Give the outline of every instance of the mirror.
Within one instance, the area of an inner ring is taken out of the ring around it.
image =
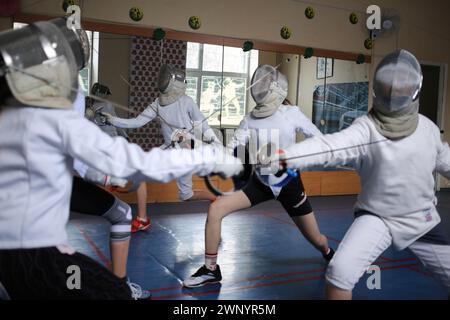
[[[186,68],[188,89],[187,94],[196,101],[205,117],[208,118],[208,123],[212,126],[223,128],[238,126],[240,122],[249,109],[253,108],[254,104],[247,89],[250,83],[252,75],[258,64],[258,51],[243,52],[242,48],[227,47],[215,45],[188,42],[187,47]]]
[[[253,50],[246,52],[239,48],[188,42],[187,47],[187,60],[186,65],[188,81],[188,87],[187,94],[196,101],[211,126],[223,128],[237,127],[245,114],[249,113],[255,105],[249,90],[252,75],[259,64],[268,64],[276,67],[289,78],[289,99],[295,104],[297,100],[298,66],[299,55]]]
[[[327,58],[313,57],[306,59],[302,57],[300,69],[300,83],[299,87],[300,95],[300,102],[305,113],[311,118],[313,122],[324,134],[336,132],[346,128],[357,118],[367,113],[368,105],[369,79],[369,65],[365,64],[358,65],[354,62]]]
[[[242,48],[173,40],[156,41],[148,37],[122,35],[90,31],[88,33],[91,43],[91,61],[89,66],[80,72],[80,84],[86,94],[94,82],[99,82],[109,87],[112,93],[109,99],[121,105],[129,107],[130,111],[117,108],[116,112],[119,117],[135,117],[159,96],[156,83],[160,65],[166,62],[186,71],[186,94],[194,100],[212,127],[221,129],[236,128],[244,116],[252,110],[255,104],[251,96],[249,88],[254,70],[261,64],[268,64],[278,68],[289,80],[288,100],[293,105],[299,106],[303,113],[325,134],[339,131],[346,128],[357,118],[367,113],[369,86],[369,64],[357,64],[353,61],[342,60],[315,56],[307,59],[299,54],[253,50],[245,53]],[[142,128],[129,130],[131,139],[146,149],[162,145],[163,141],[158,121],[153,121]],[[25,24],[16,23],[14,27],[19,28]],[[300,134],[298,140],[304,139]]]
[[[324,133],[332,133],[346,128],[358,117],[367,113],[368,103],[369,65],[343,60],[313,56],[307,59],[300,55],[277,52],[252,50],[246,53],[241,48],[171,40],[156,41],[146,37],[131,37],[99,33],[98,38],[98,81],[109,85],[113,94],[110,99],[130,107],[134,110],[141,111],[157,97],[156,81],[160,64],[166,62],[186,70],[187,89],[186,94],[194,100],[212,127],[223,129],[237,127],[244,116],[251,111],[255,104],[248,89],[254,71],[259,64],[267,64],[277,67],[288,78],[289,84],[288,99],[292,105],[299,106],[303,113]],[[147,142],[153,146],[164,143],[158,134],[159,126],[149,123],[150,129],[139,129],[133,130],[132,136],[138,136],[136,141],[141,144]],[[118,113],[123,115],[122,109]]]

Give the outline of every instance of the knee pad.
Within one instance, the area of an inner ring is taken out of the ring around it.
[[[114,205],[102,216],[105,218],[111,223],[111,228],[110,239],[115,242],[120,241],[125,241],[129,239],[131,235],[131,224],[132,218],[131,209],[129,205],[122,201],[116,198]]]

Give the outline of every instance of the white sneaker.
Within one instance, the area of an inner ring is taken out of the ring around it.
[[[133,283],[128,280],[127,279],[127,283],[131,291],[131,295],[133,300],[141,300],[148,299],[152,296],[151,295],[150,291],[146,290],[142,290],[141,286],[135,283]]]

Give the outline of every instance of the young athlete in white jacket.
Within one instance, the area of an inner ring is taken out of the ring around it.
[[[388,55],[381,61],[376,70],[374,78],[374,97],[373,108],[369,115],[359,118],[348,128],[338,133],[312,138],[284,150],[283,161],[287,167],[303,170],[309,167],[321,165],[330,166],[346,164],[353,165],[361,177],[362,189],[355,205],[356,219],[346,234],[328,268],[326,278],[328,282],[327,295],[329,299],[348,299],[352,297],[352,289],[369,266],[391,245],[398,250],[409,248],[450,292],[450,242],[440,223],[440,217],[436,209],[436,205],[434,172],[437,171],[450,179],[450,150],[448,144],[442,141],[438,127],[427,118],[419,114],[419,95],[422,83],[422,75],[419,62],[411,53],[402,50]]]
[[[333,251],[328,245],[327,239],[320,231],[300,177],[293,179],[284,186],[270,187],[264,184],[253,173],[249,182],[243,189],[220,198],[211,204],[208,213],[205,229],[205,263],[192,276],[187,278],[182,284],[186,287],[198,287],[207,284],[222,281],[221,271],[217,261],[222,221],[228,215],[243,209],[274,199],[280,202],[305,237],[323,256],[325,260],[329,261],[333,255]],[[266,65],[261,65],[256,70],[253,76],[251,93],[257,105],[253,111],[243,119],[235,135],[234,140],[229,144],[230,149],[250,143],[249,150],[257,150],[270,143],[279,148],[286,148],[295,143],[297,133],[302,132],[306,137],[319,136],[323,135],[306,116],[302,113],[298,107],[282,104],[287,95],[288,84],[286,77],[273,67]]]
[[[69,245],[66,229],[69,213],[69,202],[71,193],[73,162],[77,159],[105,174],[135,181],[149,181],[166,182],[188,174],[204,175],[213,172],[222,172],[226,177],[237,173],[243,168],[241,162],[226,155],[221,150],[210,148],[199,150],[176,150],[164,151],[157,148],[146,153],[137,145],[129,143],[121,137],[113,138],[101,131],[96,125],[81,117],[73,108],[76,95],[73,88],[78,88],[78,71],[86,65],[89,54],[89,43],[83,30],[73,30],[68,28],[63,18],[48,22],[39,22],[19,30],[12,30],[0,34],[0,207],[0,281],[13,299],[30,298],[89,299],[131,299],[130,290],[125,280],[119,278],[95,261],[73,250]],[[78,271],[80,281],[71,281],[67,278]]]
[[[145,125],[154,119],[160,117],[162,133],[165,142],[162,148],[166,148],[171,145],[174,133],[180,129],[190,132],[193,137],[197,129],[203,136],[196,139],[212,142],[220,142],[200,111],[196,103],[189,97],[185,95],[185,76],[184,72],[169,65],[163,65],[160,70],[159,77],[158,86],[160,93],[159,97],[152,103],[139,115],[135,118],[126,119],[112,116],[106,113],[108,122],[118,128],[139,128]],[[187,175],[177,180],[177,184],[179,192],[179,196],[182,201],[203,199],[212,201],[216,198],[208,192],[199,190],[192,190],[192,175]]]

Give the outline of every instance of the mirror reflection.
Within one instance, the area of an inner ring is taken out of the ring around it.
[[[302,57],[300,65],[299,99],[299,103],[302,107],[304,112],[312,119],[314,124],[325,134],[339,131],[346,128],[357,118],[367,113],[368,109],[369,75],[369,69],[367,64],[363,64],[359,65],[352,61],[339,60],[335,59],[316,57],[311,57],[309,60]]]
[[[193,100],[211,127],[221,129],[236,128],[245,115],[251,111],[255,105],[249,90],[252,76],[258,65],[267,64],[278,68],[289,80],[288,100],[291,105],[298,106],[305,115],[310,118],[322,133],[333,133],[346,128],[357,118],[367,113],[369,86],[369,65],[343,60],[314,56],[310,58],[289,53],[253,50],[245,53],[241,48],[182,41],[168,40],[157,41],[150,38],[127,36],[92,31],[88,33],[91,43],[91,58],[90,65],[80,72],[80,83],[83,90],[88,93],[93,84],[98,82],[108,87],[112,93],[107,99],[127,107],[132,111],[116,108],[116,114],[121,117],[135,117],[158,98],[157,79],[160,66],[166,62],[186,72],[186,95]],[[149,123],[143,128],[129,129],[130,137],[146,149],[163,144],[160,126],[157,120]],[[16,23],[14,28],[21,28],[24,24]]]

